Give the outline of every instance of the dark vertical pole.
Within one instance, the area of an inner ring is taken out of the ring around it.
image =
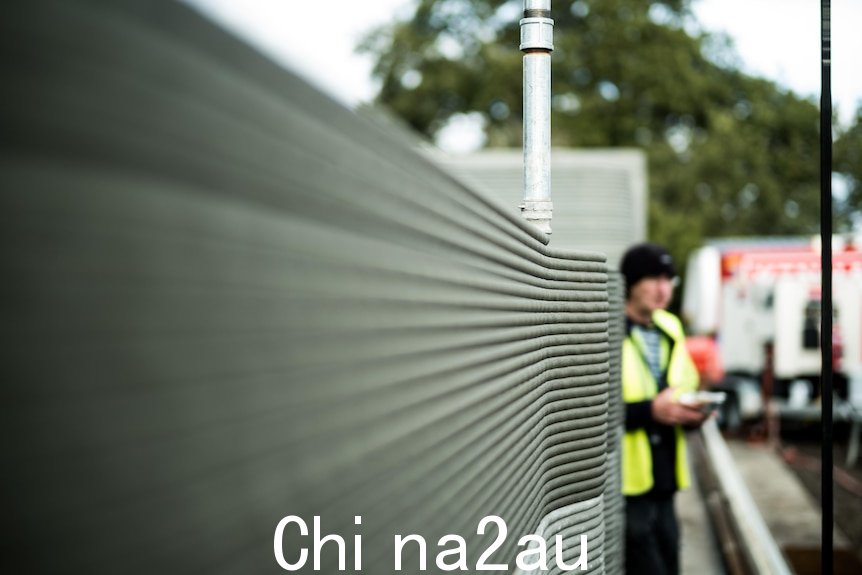
[[[830,575],[833,571],[833,471],[832,428],[833,421],[832,398],[832,251],[832,131],[830,16],[830,0],[821,0],[821,92],[820,115],[821,159],[820,171],[821,179],[821,273],[822,291],[821,322],[821,372],[822,440],[821,449],[822,471],[822,557],[822,573]]]

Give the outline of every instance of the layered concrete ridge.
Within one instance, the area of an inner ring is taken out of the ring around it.
[[[489,560],[514,566],[518,538],[558,515],[567,547],[590,533],[590,569],[604,566],[605,494],[609,494],[608,378],[610,369],[608,276],[603,254],[550,249],[547,237],[421,157],[382,127],[351,113],[179,4],[115,1],[13,2],[0,25],[6,78],[2,111],[2,234],[5,363],[2,420],[8,501],[3,514],[6,570],[103,573],[264,572],[277,570],[272,534],[283,516],[295,515],[347,540],[349,567],[356,534],[362,537],[362,570],[377,574],[393,570],[393,535],[421,534],[429,543],[428,569],[434,573],[438,539],[450,533],[465,537],[470,570],[495,536],[475,534],[484,516],[504,518],[509,535]],[[283,551],[293,561],[311,541],[292,526],[284,532]],[[338,554],[330,544],[322,550],[321,571],[335,572]],[[418,547],[404,552],[405,571],[418,569]]]

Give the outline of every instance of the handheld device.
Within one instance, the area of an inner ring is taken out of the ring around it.
[[[680,395],[679,402],[683,404],[700,408],[704,412],[710,412],[721,406],[726,399],[726,392],[694,391],[696,392],[687,392]]]

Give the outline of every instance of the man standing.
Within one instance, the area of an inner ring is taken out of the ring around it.
[[[625,405],[625,433],[622,444],[622,488],[626,501],[626,572],[630,574],[675,575],[679,574],[679,531],[673,504],[675,491],[689,487],[689,478],[683,429],[700,426],[707,416],[697,407],[678,402],[681,393],[696,390],[699,382],[697,371],[686,349],[683,328],[677,317],[665,310],[672,296],[676,273],[670,254],[661,246],[646,243],[631,247],[622,258],[621,270],[627,284],[625,308],[627,328],[622,351],[622,394]]]

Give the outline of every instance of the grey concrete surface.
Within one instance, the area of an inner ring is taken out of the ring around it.
[[[681,575],[724,575],[725,571],[720,556],[719,548],[708,516],[705,501],[694,476],[692,488],[678,494],[676,500],[676,509],[679,519],[681,531]]]
[[[821,540],[821,522],[820,503],[813,498],[772,448],[766,444],[753,444],[741,441],[728,441],[728,447],[746,484],[777,544],[783,549],[790,547],[819,547]],[[835,548],[845,548],[849,546],[848,538],[835,526],[834,531]]]

